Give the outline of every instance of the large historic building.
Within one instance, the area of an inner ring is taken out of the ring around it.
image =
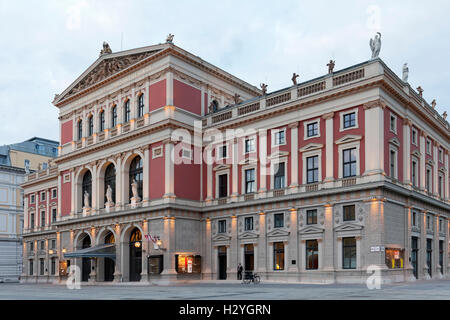
[[[48,166],[49,161],[57,155],[58,142],[41,138],[35,137],[25,141],[9,145],[0,146],[0,282],[17,282],[22,272],[22,264],[23,260],[22,253],[23,208],[23,191],[20,186],[24,181],[25,174],[33,170],[37,170]]]
[[[60,111],[60,152],[54,166],[29,175],[25,181],[24,264],[22,279],[27,282],[57,282],[66,279],[69,266],[79,266],[81,281],[151,281],[161,279],[236,279],[236,268],[239,262],[247,269],[259,273],[263,279],[310,282],[359,282],[367,280],[367,267],[379,267],[384,281],[396,281],[445,277],[449,275],[449,187],[449,123],[430,106],[409,84],[398,77],[378,57],[336,72],[331,65],[327,75],[297,84],[295,74],[292,86],[269,93],[245,82],[178,47],[170,39],[164,44],[113,53],[106,42],[98,59],[62,93],[55,96],[53,103]]]

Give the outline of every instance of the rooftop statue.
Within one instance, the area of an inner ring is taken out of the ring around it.
[[[420,85],[418,88],[417,86],[417,90],[418,92],[420,97],[424,96],[423,95],[423,91],[424,91],[421,87]]]
[[[431,104],[434,110],[434,107],[435,109],[437,102],[436,104],[436,99],[432,99],[434,100],[431,102]]]
[[[335,65],[335,61],[333,60],[329,60],[331,61],[327,64],[328,68],[328,72],[329,74],[333,73],[333,72]]]
[[[375,35],[374,39],[370,39],[370,46],[372,53],[372,57],[370,58],[374,59],[378,57],[380,52],[381,46],[381,33],[377,31],[377,35]]]
[[[268,85],[263,83],[261,83],[260,86],[262,90],[263,95],[266,95],[267,91],[267,89]]]
[[[402,78],[403,82],[407,82],[408,80],[409,73],[409,69],[407,65],[407,64],[406,62],[403,66],[403,73]]]
[[[300,76],[294,72],[292,77],[291,79],[293,83],[293,85],[297,85],[297,78]]]
[[[444,113],[443,112],[442,116],[445,121],[447,117],[447,113],[445,110]]]
[[[100,56],[105,54],[109,54],[113,52],[112,51],[108,43],[107,42],[103,42],[103,48],[100,52]]]
[[[240,99],[240,95],[236,93],[234,96],[234,102],[235,104],[239,104],[240,100],[239,97]]]
[[[166,39],[166,43],[173,43],[173,41],[174,35],[169,33],[169,34]]]

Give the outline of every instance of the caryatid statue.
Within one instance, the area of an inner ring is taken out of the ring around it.
[[[403,66],[403,71],[402,78],[403,82],[407,82],[408,80],[409,73],[409,69],[407,65],[407,64],[406,62]]]
[[[381,33],[377,31],[377,35],[375,35],[374,39],[370,39],[370,46],[372,53],[372,57],[370,58],[374,59],[378,57],[380,52],[381,46]]]
[[[107,203],[111,205],[113,205],[112,192],[113,191],[110,185],[108,185],[107,188],[106,195]]]
[[[138,199],[139,198],[138,193],[138,184],[134,178],[133,181],[131,185],[132,189],[133,198],[136,199]]]
[[[90,207],[89,202],[89,192],[88,194],[87,190],[85,190],[84,195],[84,206],[85,208],[89,208]]]

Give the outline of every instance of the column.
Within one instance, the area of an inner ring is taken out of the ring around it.
[[[291,128],[291,183],[290,188],[294,188],[291,190],[294,192],[298,191],[296,189],[298,186],[298,155],[299,151],[298,144],[298,122],[294,122],[289,125],[289,128]]]
[[[321,155],[326,157],[325,177],[324,182],[327,183],[334,181],[334,151],[333,147],[334,139],[333,126],[334,112],[332,112],[321,116],[325,121],[325,137],[326,139],[325,154]]]
[[[166,278],[176,278],[177,274],[175,268],[174,254],[175,250],[175,217],[164,217],[163,224],[164,222],[164,236],[163,245],[166,250],[164,253],[164,271],[160,274]]]
[[[235,138],[231,140],[232,144],[232,191],[231,198],[232,196],[232,201],[237,201],[237,197],[239,196],[238,189],[238,174],[239,176],[238,169],[238,140],[239,139]]]
[[[174,147],[173,142],[168,139],[164,141],[165,151],[164,155],[165,157],[165,193],[163,197],[164,198],[170,200],[175,198],[174,185],[174,166],[173,157]]]
[[[75,191],[76,191],[76,187],[74,170],[72,169],[70,170],[71,182],[71,216],[72,216],[76,213],[77,207],[77,199],[76,197],[77,195]]]
[[[365,142],[365,170],[364,175],[369,175],[384,174],[384,111],[385,105],[380,101],[364,104],[365,120],[365,132],[364,136]],[[384,177],[382,175],[377,179],[372,180],[380,180]]]
[[[404,119],[403,130],[403,135],[404,139],[403,144],[404,145],[403,150],[403,171],[404,183],[408,185],[412,185],[411,178],[411,149],[410,151],[411,143],[410,139],[411,129],[411,120],[410,120],[406,118]]]
[[[257,272],[264,276],[267,271],[267,256],[266,258],[267,253],[266,232],[266,216],[265,212],[260,212],[259,215],[259,230],[258,245],[259,249],[258,252],[258,256],[254,257],[258,260],[258,267]]]
[[[267,185],[266,187],[267,179],[266,173],[267,163],[267,129],[260,129],[259,132],[259,153],[260,175],[259,179],[260,185],[260,187],[258,191],[260,197],[265,197],[267,190]]]
[[[212,279],[212,258],[211,254],[213,249],[211,245],[211,221],[209,217],[207,217],[204,223],[205,227],[205,242],[204,257],[205,257],[203,262],[202,260],[202,272],[204,276],[205,279]],[[214,256],[215,257],[218,255]]]
[[[323,249],[323,262],[322,266],[324,271],[333,271],[339,267],[334,263],[334,259],[335,255],[334,248],[335,241],[333,229],[334,222],[333,211],[333,204],[326,204],[324,207],[324,230],[323,241],[324,243],[322,247]],[[304,255],[304,250],[301,254]]]
[[[173,73],[171,72],[167,72],[166,75],[166,105],[168,106],[172,106],[174,105],[173,88]]]
[[[369,246],[385,246],[385,230],[384,207],[384,198],[374,198],[368,201],[369,215],[367,225],[366,235],[367,243],[369,243]],[[376,265],[382,269],[386,269],[387,267],[385,261],[385,252],[380,250],[379,252],[370,252],[366,257],[365,261],[365,265]]]
[[[119,155],[116,160],[117,164],[116,171],[116,201],[115,207],[120,207],[121,205],[126,203],[125,199],[123,197],[122,189],[124,189],[122,180],[122,157]]]
[[[24,194],[24,230],[27,230],[29,227],[29,212],[28,207],[29,195]],[[24,250],[23,252],[25,252]]]
[[[426,221],[427,211],[421,211],[421,213],[420,213],[422,217],[421,222],[421,227],[420,231],[421,231],[419,246],[419,253],[418,274],[419,278],[424,279],[429,279],[428,269],[427,264],[426,258],[427,252],[427,230]]]
[[[212,148],[209,146],[204,149],[206,153],[207,159],[206,158],[207,172],[207,195],[206,199],[205,199],[207,203],[213,200],[213,176],[212,155]]]
[[[289,230],[290,230],[289,239],[289,251],[287,255],[290,259],[288,260],[286,265],[289,272],[298,272],[298,262],[299,264],[298,257],[298,229],[297,208],[291,208],[289,217],[290,221]],[[289,260],[296,260],[296,264],[294,265],[290,263],[291,261]]]
[[[149,281],[148,268],[148,258],[147,258],[149,254],[149,241],[144,241],[145,237],[144,236],[149,234],[148,233],[148,220],[144,220],[143,223],[143,233],[142,238],[143,236],[142,246],[142,265],[141,278],[140,282],[147,282]]]
[[[99,194],[98,194],[97,167],[95,163],[93,163],[92,166],[92,175],[91,202],[91,214],[98,210],[98,198]]]
[[[230,272],[227,271],[228,274],[227,279],[232,279],[236,280],[237,278],[237,273],[238,257],[239,251],[237,233],[237,218],[234,214],[231,218],[231,236],[229,252],[227,252],[227,256],[230,256],[230,262],[229,269],[230,267]]]
[[[121,267],[122,256],[121,251],[121,246],[120,239],[121,231],[121,227],[118,223],[115,226],[115,235],[116,233],[115,242],[116,258],[115,265],[114,278],[113,282],[121,282],[122,278]]]
[[[149,186],[150,182],[149,169],[150,163],[149,150],[150,146],[145,146],[144,152],[143,167],[143,205],[146,205],[147,202],[149,202]]]
[[[58,176],[57,194],[58,198],[57,209],[57,221],[59,221],[61,217],[62,213],[61,210],[61,206],[62,186],[62,176],[60,173]]]
[[[420,155],[421,153],[420,160],[420,168],[419,173],[420,181],[419,186],[420,184],[420,190],[424,191],[425,189],[425,156],[426,152],[425,147],[425,141],[426,137],[423,132],[424,131],[421,131],[420,136]]]
[[[440,215],[435,215],[437,216],[433,216],[434,221],[433,222],[433,252],[432,265],[433,273],[432,271],[433,278],[439,278],[440,272],[441,272],[440,268],[439,257],[439,221]]]
[[[404,218],[405,224],[405,246],[404,263],[405,275],[405,279],[409,279],[411,276],[411,280],[414,276],[412,275],[413,271],[413,268],[410,262],[412,244],[411,241],[412,236],[411,232],[412,224],[412,207],[410,206],[405,206],[405,220]]]

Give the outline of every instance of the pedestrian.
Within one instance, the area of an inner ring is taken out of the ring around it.
[[[242,274],[243,268],[241,264],[242,263],[239,263],[237,269],[237,276],[238,280],[242,280]]]

